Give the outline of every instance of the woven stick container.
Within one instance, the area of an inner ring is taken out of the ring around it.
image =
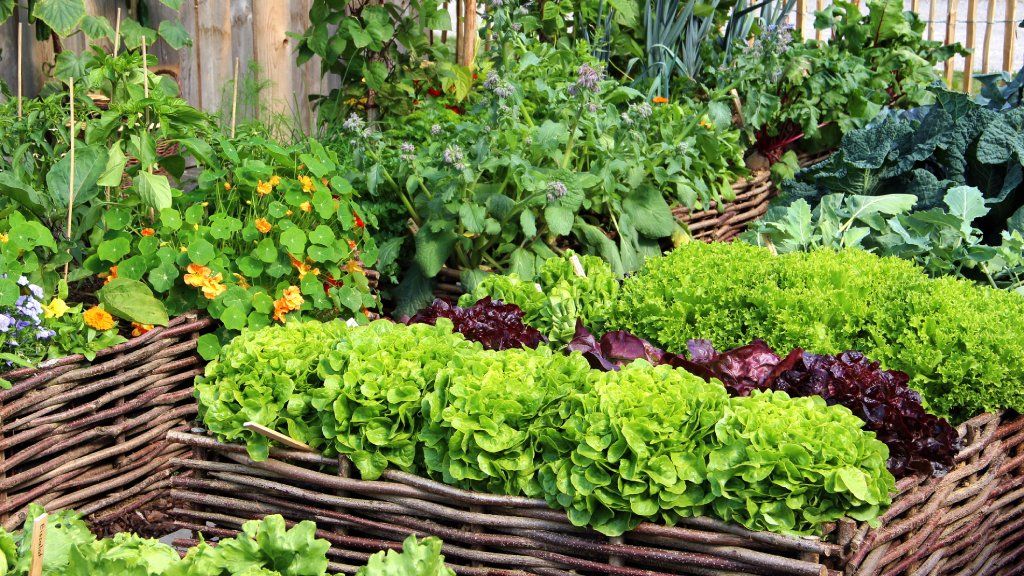
[[[910,477],[899,482],[893,504],[877,529],[847,519],[826,527],[822,538],[797,538],[750,530],[709,518],[686,518],[675,527],[646,523],[617,539],[569,524],[564,512],[550,509],[542,500],[470,492],[390,469],[378,481],[360,481],[349,461],[299,451],[275,450],[266,462],[252,462],[241,445],[225,444],[203,435],[173,430],[167,437],[194,456],[176,458],[173,463],[187,473],[171,479],[174,524],[210,537],[235,535],[243,521],[277,513],[290,521],[315,520],[321,537],[331,541],[331,570],[350,573],[378,549],[399,549],[408,533],[442,537],[447,560],[459,575],[537,574],[544,576],[583,574],[618,576],[707,575],[732,576],[795,576],[1006,575],[1019,573],[1024,562],[1024,435],[1024,418],[984,413],[958,428],[966,443],[953,470],[943,477]]]
[[[102,531],[103,525],[165,494],[173,471],[172,459],[188,455],[188,447],[166,441],[168,431],[187,429],[197,410],[192,391],[193,378],[202,372],[202,362],[196,353],[196,337],[211,325],[210,319],[191,313],[173,319],[167,327],[158,327],[139,337],[98,352],[91,362],[78,354],[46,362],[41,365],[0,374],[13,387],[0,391],[0,520],[7,531],[22,525],[28,503],[42,503],[49,511],[72,508],[82,513]]]
[[[748,178],[742,179],[732,185],[736,199],[720,207],[713,201],[707,210],[693,211],[679,205],[673,209],[673,214],[695,239],[711,242],[732,240],[746,229],[751,223],[765,214],[772,199],[778,195],[779,190],[771,180],[769,170],[762,170],[754,173]],[[815,164],[828,157],[829,153],[812,155],[804,154],[798,157],[799,164],[803,167]]]

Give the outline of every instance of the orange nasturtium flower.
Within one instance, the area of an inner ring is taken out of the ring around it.
[[[260,196],[265,196],[271,193],[273,188],[270,182],[265,182],[258,179],[257,192]]]
[[[105,331],[114,328],[116,323],[112,316],[106,311],[98,306],[93,307],[83,312],[83,319],[86,325],[98,331]]]
[[[117,265],[109,267],[109,272],[97,274],[100,278],[105,278],[104,285],[108,284],[112,280],[117,278],[118,274]]]
[[[232,188],[232,186],[230,182],[224,182],[223,186],[225,191],[230,191]]]
[[[221,273],[213,274],[208,267],[192,263],[187,266],[187,271],[183,278],[184,281],[187,285],[200,288],[204,296],[208,299],[213,300],[225,292],[227,288],[223,283],[223,277]]]
[[[272,175],[269,181],[269,184],[273,187],[275,187],[279,185],[281,181],[280,177],[276,175]]]
[[[284,316],[289,312],[299,309],[305,301],[301,294],[298,287],[294,286],[290,286],[283,291],[281,298],[274,302],[274,310],[273,319],[283,323],[285,320]]]
[[[140,231],[141,236],[145,237],[149,237],[154,236],[155,232],[153,228],[145,228]]]
[[[150,324],[143,324],[133,321],[132,326],[133,328],[131,334],[134,337],[138,337],[148,332],[154,328],[154,326]]]
[[[297,178],[301,184],[303,192],[312,192],[316,189],[313,181],[311,177],[307,175],[301,175]]]
[[[193,263],[190,263],[187,267],[187,271],[183,278],[184,281],[187,285],[195,287],[201,287],[205,279],[213,273],[208,267]]]
[[[313,268],[310,264],[300,261],[290,254],[289,256],[291,264],[297,269],[300,281],[306,274],[310,273],[317,277],[320,273],[319,268]]]
[[[347,262],[343,267],[346,271],[352,274],[362,273],[364,270],[360,263],[357,260],[353,259]]]
[[[302,211],[307,212],[307,213],[312,211],[312,207],[310,202],[306,201],[306,202],[301,203],[299,207]]]
[[[356,242],[353,240],[348,240],[347,243],[350,250],[355,250],[357,246]]]
[[[272,227],[271,223],[267,219],[263,218],[258,218],[255,222],[255,226],[258,231],[263,234],[267,234],[271,231]]]
[[[661,96],[655,96],[652,100],[653,103],[658,104],[665,104],[669,102],[668,98]]]
[[[706,118],[702,118],[699,123],[699,126],[703,128],[708,130],[712,130],[714,127],[712,123]]]

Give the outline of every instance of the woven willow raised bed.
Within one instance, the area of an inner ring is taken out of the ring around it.
[[[436,535],[445,541],[444,552],[457,573],[469,575],[539,574],[545,576],[567,576],[580,573],[618,576],[705,575],[944,575],[1007,575],[1021,572],[1024,558],[1024,418],[984,414],[958,428],[966,443],[955,468],[943,478],[913,477],[899,481],[894,503],[877,530],[848,520],[829,527],[824,538],[795,538],[751,531],[708,518],[685,519],[674,527],[645,523],[618,540],[570,525],[562,511],[552,510],[541,500],[467,492],[399,471],[387,471],[379,481],[359,481],[347,460],[277,449],[266,462],[252,463],[241,446],[220,443],[206,436],[175,431],[168,438],[193,451],[194,457],[175,459],[175,464],[192,473],[172,478],[175,525],[211,536],[233,536],[243,521],[278,512],[290,520],[314,519],[320,528],[319,536],[331,541],[332,570],[350,572],[376,550],[401,548],[401,541],[410,533]]]
[[[197,336],[212,323],[207,318],[188,313],[141,336],[99,352],[93,361],[74,355],[0,375],[14,385],[0,392],[0,519],[7,530],[23,524],[26,505],[36,501],[51,511],[71,507],[85,514],[89,520],[101,527],[167,493],[173,458],[187,454],[187,447],[166,441],[167,431],[187,428],[197,411],[192,391],[192,379],[202,372],[202,362],[195,352]]]
[[[754,173],[751,177],[742,179],[732,185],[736,200],[725,204],[720,208],[714,201],[706,210],[694,211],[678,205],[673,210],[673,214],[686,228],[695,239],[706,241],[730,241],[745,230],[749,224],[765,214],[772,199],[778,195],[778,189],[772,181],[768,170],[761,170]],[[798,156],[798,161],[801,166],[810,166],[828,157],[829,153],[803,154]]]

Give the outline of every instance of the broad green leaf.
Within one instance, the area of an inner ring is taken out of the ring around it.
[[[144,205],[158,211],[172,207],[172,195],[169,181],[166,176],[142,171],[136,176],[134,184]]]
[[[165,326],[168,322],[168,316],[163,304],[152,295],[152,291],[143,283],[137,280],[119,277],[112,280],[97,292],[97,296],[100,302],[108,312],[120,318],[139,323]]]
[[[163,20],[159,25],[158,32],[160,37],[164,39],[170,47],[176,50],[192,45],[192,39],[187,31],[179,21],[175,20]]]
[[[84,0],[36,0],[32,9],[32,16],[41,20],[61,37],[67,36],[74,32],[87,14]]]
[[[661,238],[669,236],[675,231],[677,224],[666,201],[660,192],[654,187],[645,185],[636,189],[623,200],[623,209],[631,215],[637,231],[650,238]]]
[[[96,39],[104,38],[113,41],[115,30],[107,18],[100,16],[87,15],[83,20],[81,24],[82,30],[89,38]]]
[[[107,156],[106,150],[97,146],[86,146],[80,143],[76,148],[74,187],[71,191],[70,155],[66,155],[53,165],[46,175],[46,181],[50,196],[58,202],[64,209],[68,206],[70,194],[74,193],[74,203],[76,207],[86,203],[98,194],[97,180],[106,168]]]
[[[121,185],[127,160],[126,156],[122,150],[122,141],[118,140],[112,145],[108,151],[106,164],[103,171],[97,181],[97,185],[103,187],[118,187]]]

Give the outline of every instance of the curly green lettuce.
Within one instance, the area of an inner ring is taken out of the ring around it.
[[[365,480],[377,479],[389,464],[408,472],[421,471],[417,434],[422,427],[421,405],[426,395],[433,391],[436,378],[454,357],[471,357],[483,350],[479,344],[465,340],[461,334],[453,333],[450,319],[439,318],[436,325],[418,324],[407,326],[383,320],[361,327],[352,328],[320,362],[318,372],[323,385],[310,391],[311,404],[320,414],[319,430],[337,453],[348,455]]]
[[[409,535],[403,543],[402,553],[392,550],[378,552],[370,557],[366,566],[362,567],[356,572],[356,576],[455,576],[455,572],[444,565],[444,557],[441,553],[442,542],[436,538],[429,537],[418,541],[415,535]]]
[[[537,349],[485,350],[478,354],[455,356],[437,378],[437,388],[424,401],[426,426],[421,433],[426,467],[435,477],[453,485],[500,494],[539,496],[543,491],[536,473],[540,466],[567,453],[568,446],[561,434],[567,414],[561,408],[587,381],[590,365],[579,355],[565,356],[542,346]]]
[[[618,371],[590,373],[592,388],[581,398],[578,411],[565,427],[575,445],[570,456],[545,468],[543,475],[549,503],[566,508],[571,522],[579,526],[588,525],[607,535],[619,535],[645,520],[661,519],[670,523],[674,517],[700,515],[712,498],[706,479],[706,465],[716,424],[722,416],[729,398],[725,389],[717,383],[709,383],[687,372],[664,365],[654,367],[640,359]]]
[[[862,431],[863,423],[844,406],[828,406],[821,397],[790,398],[785,392],[754,392],[751,396],[731,398],[723,418],[714,427],[716,447],[709,454],[707,476],[714,499],[711,506],[713,513],[724,520],[738,523],[752,530],[767,530],[790,535],[817,534],[821,525],[847,516],[877,525],[876,519],[890,504],[896,481],[886,468],[888,449],[873,433]]]
[[[244,428],[243,423],[251,421],[278,431],[315,448],[323,447],[326,443],[319,429],[319,416],[309,402],[308,391],[320,385],[316,372],[319,359],[330,351],[348,329],[342,321],[320,322],[311,320],[253,330],[244,331],[221,349],[219,357],[207,366],[204,377],[197,378],[195,392],[199,405],[199,415],[209,430],[221,440],[245,442],[251,459],[261,461],[269,457],[269,439]]]
[[[537,283],[519,278],[516,274],[486,276],[472,291],[459,300],[460,306],[468,306],[487,296],[519,306],[524,312],[524,320],[526,324],[542,332],[555,344],[565,344],[574,336],[577,319],[596,330],[600,330],[600,323],[608,316],[608,310],[618,297],[619,281],[607,262],[597,256],[578,256],[568,250],[564,256],[548,259],[539,270]],[[573,262],[573,257],[579,260],[582,275]]]
[[[768,250],[741,244],[692,244],[684,245],[661,258],[650,259],[641,273],[626,279],[606,328],[627,330],[672,351],[685,350],[688,339],[705,338],[722,348],[737,347],[759,337],[776,349],[803,348],[827,355],[856,349],[890,369],[909,373],[912,386],[921,391],[931,411],[960,420],[982,411],[1005,409],[1024,410],[1024,362],[1024,300],[1017,295],[955,279],[932,279],[910,262],[895,258],[880,258],[861,250],[822,250],[773,256]]]

